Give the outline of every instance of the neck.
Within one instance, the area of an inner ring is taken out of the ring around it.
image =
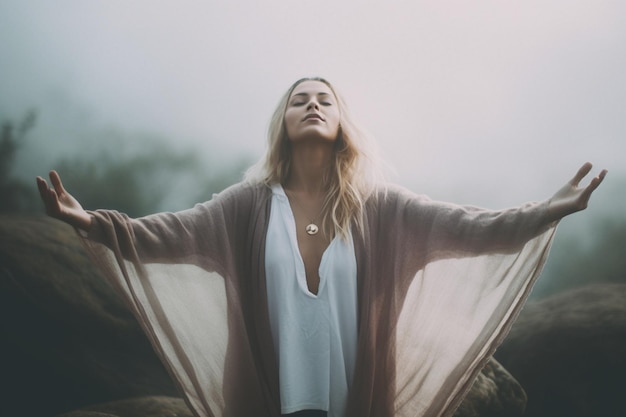
[[[289,177],[284,185],[288,189],[295,192],[304,193],[311,195],[320,195],[325,192],[325,188],[326,175],[332,166],[334,152],[333,147],[333,143],[294,143],[292,147],[292,152],[291,171]]]

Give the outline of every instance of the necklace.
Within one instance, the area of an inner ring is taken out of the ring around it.
[[[319,231],[319,227],[315,224],[317,219],[318,219],[321,214],[321,210],[320,213],[313,219],[309,218],[308,215],[306,215],[306,211],[302,205],[300,204],[296,198],[293,198],[293,200],[298,206],[306,216],[308,218],[310,223],[305,227],[305,231],[308,235],[312,236],[317,234]]]
[[[312,221],[311,223],[307,225],[305,230],[307,234],[312,235],[314,235],[318,233],[319,229],[317,225]]]

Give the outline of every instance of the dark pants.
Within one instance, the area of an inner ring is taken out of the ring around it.
[[[326,411],[318,410],[304,410],[300,411],[288,414],[284,414],[281,416],[286,417],[327,417],[327,413]]]

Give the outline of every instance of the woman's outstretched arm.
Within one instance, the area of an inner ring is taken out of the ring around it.
[[[404,228],[410,232],[408,236],[415,241],[413,246],[420,248],[419,253],[423,254],[422,263],[443,258],[464,256],[492,252],[506,253],[516,250],[531,239],[546,230],[555,222],[568,215],[586,209],[592,194],[602,182],[606,174],[606,170],[602,170],[598,175],[590,180],[588,185],[580,187],[580,183],[589,173],[592,167],[591,163],[586,163],[576,172],[578,173],[548,200],[530,203],[502,210],[489,210],[471,206],[463,206],[449,203],[433,201],[423,196],[417,196],[406,192],[397,194],[397,201],[391,205],[393,211],[383,217],[391,219],[389,224],[384,225],[383,230],[394,230],[398,227],[396,221],[400,221]]]
[[[59,174],[55,171],[51,171],[49,175],[52,186],[51,188],[44,178],[38,176],[36,179],[40,195],[45,207],[46,213],[52,217],[63,221],[74,227],[84,230],[88,230],[92,220],[92,216],[84,210],[78,201],[64,189]]]

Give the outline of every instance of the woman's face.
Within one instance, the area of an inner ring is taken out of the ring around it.
[[[289,99],[284,117],[284,122],[288,137],[292,142],[309,140],[335,141],[339,131],[340,113],[337,101],[333,92],[325,83],[318,81],[304,81],[295,87]]]

